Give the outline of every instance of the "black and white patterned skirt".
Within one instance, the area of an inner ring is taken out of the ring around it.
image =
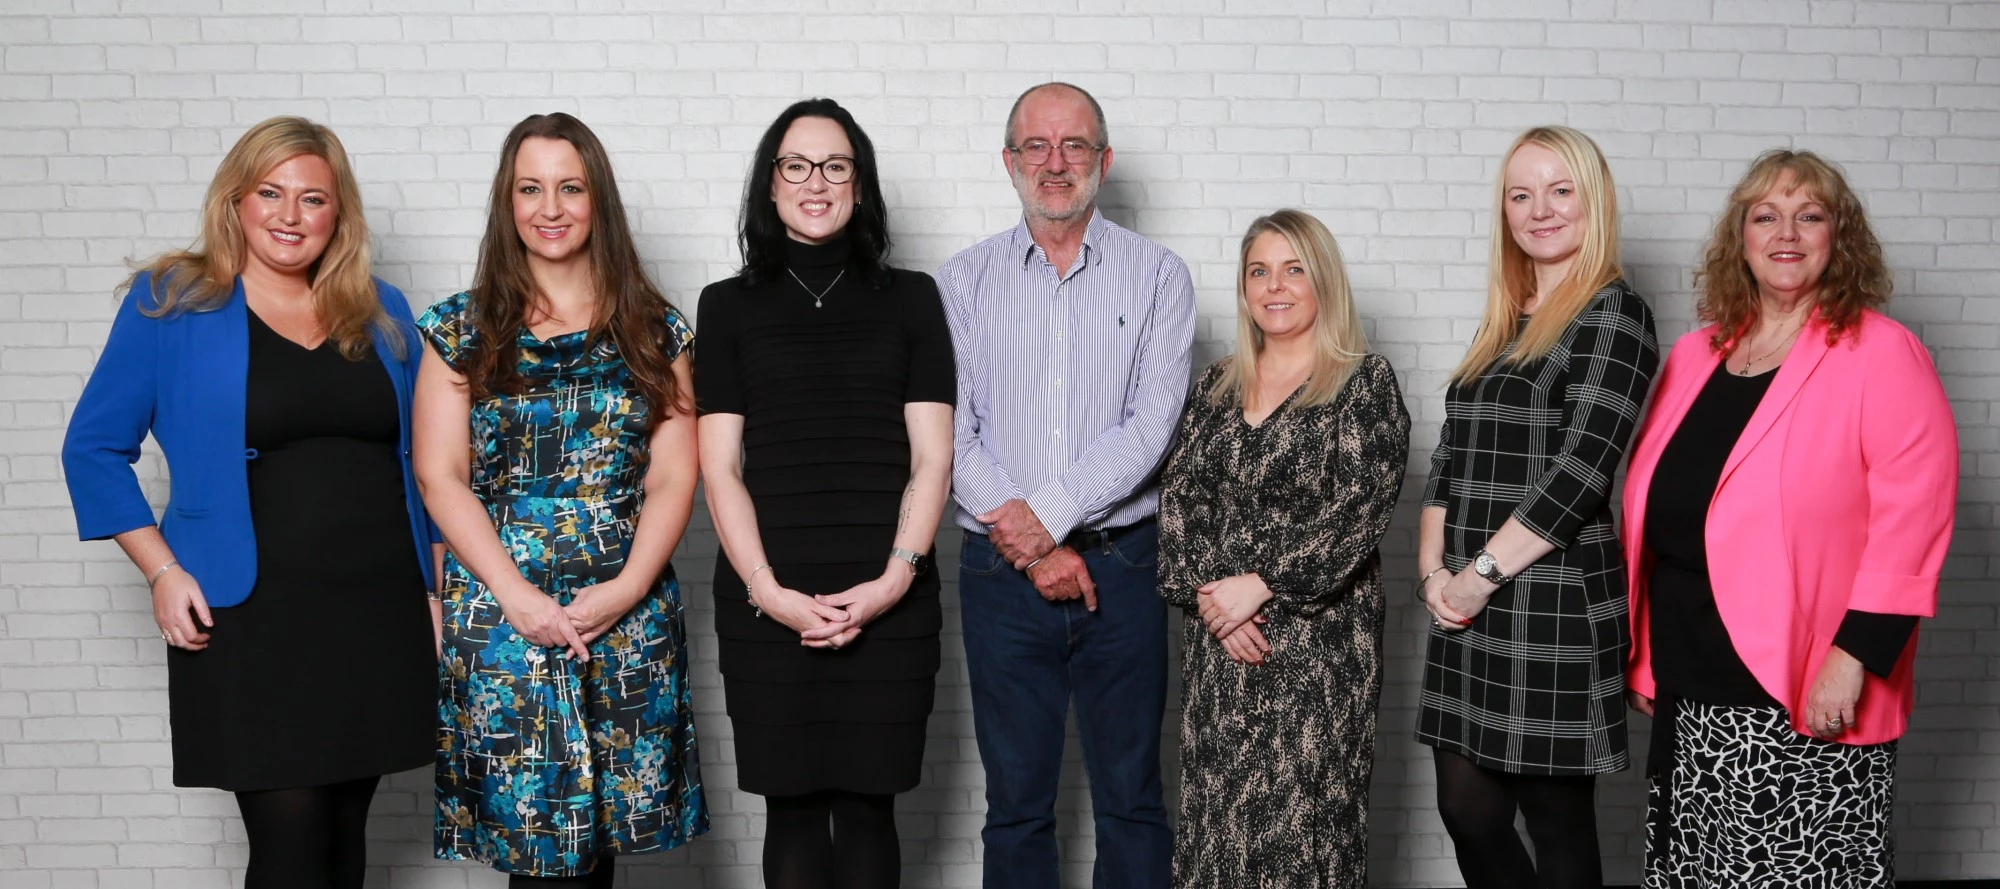
[[[1672,703],[1672,762],[1652,777],[1649,799],[1649,838],[1644,881],[1645,889],[1705,889],[1709,887],[1811,889],[1886,889],[1893,886],[1893,837],[1891,825],[1896,742],[1859,746],[1822,741],[1795,732],[1783,708],[1714,706],[1680,699]]]

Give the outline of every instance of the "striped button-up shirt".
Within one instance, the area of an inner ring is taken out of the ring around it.
[[[1168,450],[1187,391],[1195,309],[1190,271],[1176,254],[1093,213],[1076,260],[1068,270],[1057,270],[1023,223],[961,252],[942,266],[937,277],[953,336],[959,379],[953,476],[958,525],[981,534],[989,530],[973,517],[1022,498],[1057,541],[1078,528],[1116,527],[1144,520],[1157,512],[1156,474]]]

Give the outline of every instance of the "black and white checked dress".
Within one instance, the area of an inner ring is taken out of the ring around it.
[[[1635,429],[1660,357],[1652,314],[1643,300],[1620,278],[1601,288],[1546,358],[1521,366],[1500,361],[1474,383],[1449,388],[1446,417],[1422,505],[1446,507],[1445,566],[1460,572],[1510,516],[1557,548],[1515,575],[1463,631],[1430,630],[1417,734],[1419,742],[1465,756],[1481,766],[1509,773],[1560,776],[1590,775],[1621,770],[1628,764],[1623,676],[1629,640],[1626,572],[1610,513],[1613,478]]]

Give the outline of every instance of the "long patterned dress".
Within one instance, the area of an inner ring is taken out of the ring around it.
[[[1295,409],[1295,393],[1257,427],[1245,423],[1238,399],[1207,400],[1228,358],[1208,369],[1189,400],[1161,484],[1159,587],[1167,601],[1184,609],[1180,799],[1173,885],[1184,888],[1327,889],[1366,885],[1367,808],[1380,688],[1384,605],[1378,544],[1387,529],[1404,479],[1410,421],[1389,361],[1373,353],[1365,357],[1342,392],[1330,403]],[[1275,595],[1263,608],[1271,653],[1260,666],[1237,665],[1207,631],[1196,610],[1197,588],[1211,580],[1255,571]]]
[[[448,553],[443,578],[444,622],[435,834],[437,858],[481,860],[504,872],[538,876],[574,876],[591,871],[601,856],[673,849],[709,829],[693,725],[682,604],[671,565],[634,609],[591,645],[591,661],[581,664],[524,639],[508,624],[490,589]],[[528,581],[566,605],[577,591],[618,575],[637,522],[648,455],[647,404],[613,345],[580,331],[541,341],[523,328],[518,338],[524,393],[483,397],[472,403],[472,487],[487,508],[501,540]],[[435,305],[417,324],[446,363],[458,369],[475,333],[467,317],[469,297],[462,293]],[[670,308],[667,317],[675,355],[693,340],[690,326]]]

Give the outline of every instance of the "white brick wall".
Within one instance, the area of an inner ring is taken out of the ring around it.
[[[1052,76],[1081,82],[1105,101],[1119,155],[1104,201],[1111,217],[1179,250],[1198,276],[1203,361],[1228,348],[1235,236],[1253,216],[1288,203],[1317,212],[1340,237],[1375,343],[1402,371],[1421,455],[1442,420],[1441,384],[1477,324],[1496,155],[1524,125],[1562,121],[1591,131],[1610,155],[1620,185],[1630,276],[1658,313],[1667,342],[1691,325],[1690,267],[1727,187],[1761,148],[1807,146],[1847,164],[1896,266],[1894,314],[1934,348],[1965,442],[1959,526],[1936,617],[1923,630],[1919,711],[1902,749],[1898,849],[1905,877],[2000,877],[2000,523],[2000,248],[2000,4],[1989,2],[1810,2],[1803,0],[824,0],[4,0],[0,5],[0,874],[6,887],[223,887],[236,879],[246,848],[228,795],[171,787],[162,660],[139,577],[111,545],[75,543],[56,458],[64,421],[105,335],[124,261],[188,242],[208,175],[239,132],[268,115],[297,112],[334,125],[356,157],[383,274],[422,305],[468,280],[499,138],[524,113],[566,109],[592,124],[610,146],[653,274],[682,305],[732,268],[734,214],[749,150],[768,119],[795,97],[830,93],[854,110],[881,150],[900,264],[928,269],[1018,213],[997,157],[1002,117],[1019,89]],[[1373,809],[1373,872],[1378,885],[1456,885],[1456,871],[1432,803],[1429,756],[1410,740],[1422,634],[1416,607],[1397,595]],[[755,887],[761,805],[735,789],[705,590],[716,542],[702,525],[676,560],[694,608],[697,695],[716,830],[684,851],[655,858],[626,885]],[[976,886],[981,793],[954,613],[925,785],[902,802],[909,886]],[[426,775],[388,781],[375,807],[372,886],[495,887],[490,871],[429,861]],[[1643,791],[1631,771],[1606,780],[1600,799],[1609,877],[1629,883],[1637,876]],[[1070,883],[1084,886],[1091,854],[1078,769],[1063,798]],[[1414,530],[1408,507],[1386,544],[1395,589],[1408,583]],[[140,466],[153,494],[166,487],[157,457]]]

